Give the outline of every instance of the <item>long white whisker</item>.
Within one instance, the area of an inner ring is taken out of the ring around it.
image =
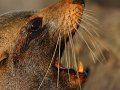
[[[70,30],[70,25],[69,27],[69,32],[68,33],[70,37],[69,36],[71,47],[72,51],[75,64],[75,67],[77,70],[78,66],[77,67],[77,63],[76,59],[77,61],[74,49],[74,46],[72,36],[72,32]],[[77,71],[77,75],[79,79],[80,80],[79,74],[78,70],[75,71]],[[79,82],[80,90],[81,90],[81,88],[80,81]]]
[[[84,28],[84,31],[90,35],[90,37],[91,37],[95,40],[96,40],[95,36],[82,24],[80,24],[80,26],[83,30]],[[101,36],[97,33],[96,32],[98,38],[99,37]],[[78,24],[79,24],[79,23],[78,22]]]
[[[60,34],[59,46],[59,53],[58,66],[58,73],[57,77],[58,75],[57,80],[57,89],[59,86],[59,77],[60,69],[59,71],[60,63],[60,53],[61,41],[61,36]]]
[[[96,33],[96,30],[99,31],[99,29],[90,23],[89,24],[89,20],[88,22],[82,18],[81,21],[83,21],[88,27],[88,25],[93,28],[92,30],[95,34],[96,35],[99,37],[101,36],[99,35],[97,31]]]
[[[94,23],[99,25],[99,21],[95,18],[87,14],[84,14],[83,18],[85,15],[85,18],[92,22],[94,22]]]
[[[91,12],[84,10],[84,13],[82,14],[93,15],[91,16],[96,16],[96,13]]]
[[[91,54],[93,59],[94,63],[96,63],[94,56],[94,54],[92,50],[87,42],[84,38],[82,34],[78,32],[77,28],[76,30],[83,40],[87,46],[90,51]]]
[[[85,27],[83,24],[79,25],[85,29],[83,30],[87,30],[85,31],[89,32],[89,34],[92,38],[96,43],[100,44],[100,46],[101,46],[105,49],[109,51],[106,47],[101,44],[103,43],[100,43],[99,39],[91,34],[92,35],[90,35],[90,31],[86,28]],[[96,31],[97,36],[100,37],[100,36]],[[94,30],[93,29],[93,31],[94,31]],[[97,39],[96,40],[96,38],[97,38]],[[99,47],[99,46],[98,45],[98,47]]]
[[[93,13],[97,13],[95,11],[87,9],[84,9],[84,11],[87,11]]]
[[[68,54],[67,49],[66,38],[65,40],[65,47],[66,59],[68,71],[69,80],[70,82],[70,76],[69,69],[70,67],[69,62],[68,56],[67,52]]]
[[[101,49],[100,49],[99,45],[96,40],[96,38],[90,37],[88,34],[88,38],[92,38],[90,40],[92,44],[96,51],[98,50],[98,53],[99,51],[105,61],[105,58],[103,54]]]
[[[96,39],[94,35],[82,24],[81,24],[78,22],[74,20],[85,32],[89,34],[92,39],[96,41]]]
[[[84,17],[89,20],[89,21],[94,22],[94,23],[99,25],[98,20],[90,15],[89,15],[85,13],[84,13],[83,17]]]
[[[92,56],[93,57],[95,56],[94,53],[87,42],[84,38],[82,34],[80,33],[78,31],[76,28],[76,27],[73,26],[75,29],[81,37],[87,46]],[[96,63],[95,60],[95,58],[94,58],[93,59],[94,63]],[[72,19],[72,17],[70,18],[73,20],[76,22],[74,19]],[[77,24],[79,25],[78,22]]]
[[[57,42],[55,49],[53,54],[52,59],[48,68],[46,72],[45,76],[44,76],[42,81],[38,88],[38,90],[40,90],[41,87],[46,77],[51,66],[54,59],[57,48],[57,47],[59,43],[60,36],[59,35]]]
[[[99,26],[99,24],[100,22],[95,18],[90,15],[89,15],[85,13],[84,12],[82,18],[80,18],[80,20],[83,19],[93,23]],[[82,14],[80,11],[79,14]],[[75,15],[79,17],[77,14]]]

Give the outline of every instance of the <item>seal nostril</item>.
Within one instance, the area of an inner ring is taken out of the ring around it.
[[[79,3],[84,5],[85,7],[85,0],[73,0],[73,3]]]

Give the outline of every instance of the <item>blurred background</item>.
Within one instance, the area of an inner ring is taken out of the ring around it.
[[[98,64],[96,65],[92,64],[94,67],[93,71],[90,73],[92,73],[89,78],[84,87],[84,90],[120,90],[120,84],[119,86],[120,76],[120,58],[119,60],[120,54],[120,0],[86,0],[86,9],[93,14],[94,17],[100,22],[99,25],[100,26],[102,30],[101,29],[102,33],[103,31],[101,39],[105,40],[105,41],[112,49],[115,53],[115,58],[112,59],[112,61],[108,61],[107,64],[101,65],[102,64],[98,65]],[[0,14],[10,11],[15,10],[37,10],[45,7],[58,1],[56,0],[0,0]],[[89,64],[88,60],[87,62],[84,62]],[[90,67],[91,69],[91,66]]]
[[[0,13],[2,13],[13,10],[34,10],[42,8],[49,5],[49,4],[54,3],[58,0],[0,0]]]

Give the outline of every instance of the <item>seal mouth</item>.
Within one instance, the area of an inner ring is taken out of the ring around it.
[[[78,71],[72,68],[65,68],[62,64],[58,64],[57,60],[56,62],[54,62],[52,66],[54,75],[57,76],[58,76],[58,69],[59,71],[59,76],[61,80],[66,82],[68,87],[76,88],[80,86],[84,86],[82,85],[86,82],[88,75],[88,74],[87,70],[81,70],[83,71],[78,70]],[[82,68],[80,64],[78,67],[78,69],[82,69],[83,67]]]
[[[76,70],[72,68],[68,68],[64,67],[61,63],[59,63],[58,57],[53,61],[52,65],[53,73],[56,77],[57,76],[59,75],[60,79],[63,81],[67,82],[67,86],[76,88],[77,87],[82,86],[86,81],[88,76],[88,72],[87,71],[83,69],[83,65],[82,62],[79,66],[78,64],[78,70]],[[65,42],[63,41],[61,41],[60,52],[60,59],[61,61],[61,57],[63,56],[63,53],[66,47],[65,46]],[[69,40],[67,37],[67,42],[68,44]],[[76,32],[72,33],[72,35],[76,34],[74,33]],[[57,51],[59,51],[58,49]],[[58,46],[59,48],[59,45]]]

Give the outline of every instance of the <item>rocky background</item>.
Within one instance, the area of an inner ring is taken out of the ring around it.
[[[102,35],[101,39],[107,43],[112,52],[112,54],[110,54],[110,58],[107,59],[109,59],[106,63],[102,64],[99,63],[95,64],[91,61],[91,62],[86,60],[84,63],[89,69],[90,67],[90,74],[87,81],[84,86],[83,89],[84,90],[120,90],[120,0],[86,0],[86,9],[87,9],[94,12],[91,13],[94,13],[95,16],[100,22],[99,26],[102,27]],[[58,0],[0,0],[0,14],[4,13],[8,11],[15,10],[34,10],[42,8],[48,5],[57,1]]]

